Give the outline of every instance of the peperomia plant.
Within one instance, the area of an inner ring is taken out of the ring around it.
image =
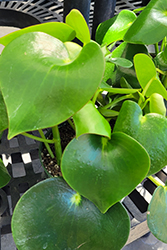
[[[166,108],[164,102],[167,97],[167,51],[166,47],[167,13],[167,0],[152,0],[137,17],[133,11],[124,10],[114,17],[99,25],[96,34],[96,41],[91,40],[88,26],[79,11],[73,9],[66,18],[65,23],[49,23],[32,26],[15,32],[1,38],[0,42],[5,46],[0,58],[0,73],[1,107],[2,105],[0,130],[8,129],[8,139],[20,134],[39,140],[45,144],[52,158],[56,157],[57,163],[61,167],[62,177],[49,178],[37,184],[31,188],[21,197],[14,210],[12,221],[12,232],[18,250],[45,249],[73,249],[96,250],[106,249],[119,250],[124,246],[128,238],[130,227],[129,215],[120,201],[126,196],[146,177],[151,179],[155,184],[160,185],[152,176],[167,164],[167,131]],[[167,243],[166,230],[166,186],[159,186],[156,191],[148,208],[148,224],[150,229],[157,238]],[[67,120],[75,130],[76,135],[62,153],[59,125]],[[42,131],[46,128],[52,128],[53,138],[47,139]],[[37,138],[27,132],[37,129],[42,137]],[[149,47],[154,43],[155,53],[149,53]],[[81,41],[82,46],[72,41],[75,37]],[[55,152],[51,152],[50,143],[55,144]],[[156,204],[157,199],[161,199],[161,203]],[[115,46],[118,40],[119,44]]]

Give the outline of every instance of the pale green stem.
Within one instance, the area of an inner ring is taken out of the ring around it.
[[[73,129],[74,131],[75,129],[75,127],[72,121],[70,120],[72,119],[69,119],[67,120],[70,125]]]
[[[129,98],[132,98],[132,96],[130,93],[129,95],[125,95],[120,97],[116,99],[110,103],[106,105],[103,107],[102,108],[102,109],[106,109],[111,108],[112,109],[115,105],[121,101],[125,100]]]
[[[57,162],[58,165],[60,166],[62,154],[62,150],[61,143],[60,135],[58,126],[56,126],[52,127],[52,129],[53,136],[55,143],[54,142],[55,147],[55,151]]]
[[[155,51],[156,56],[159,52],[159,47],[157,42],[155,45],[154,43]]]
[[[101,91],[101,90],[102,89],[98,88],[92,99],[92,102],[95,104],[98,96]]]
[[[162,41],[160,49],[160,52],[162,52],[164,48],[166,41],[166,37],[164,37],[164,39]]]
[[[52,159],[55,157],[48,143],[52,140],[50,140],[45,138],[45,136],[42,130],[40,130],[42,129],[38,130],[40,134],[41,138],[42,136],[43,142],[48,152]],[[52,139],[53,142],[51,143],[55,143],[54,142]]]
[[[144,10],[145,8],[145,6],[137,9],[135,9],[132,11],[135,13],[137,13]]]
[[[44,139],[41,135],[41,138],[25,132],[21,134],[32,139],[36,140],[37,141],[50,143],[54,143],[56,141],[52,140],[49,140],[44,137]]]
[[[148,176],[147,178],[151,180],[156,186],[166,186],[164,185],[163,185],[152,176]]]

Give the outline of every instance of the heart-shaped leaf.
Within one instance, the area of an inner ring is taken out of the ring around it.
[[[128,10],[122,10],[119,14],[108,20],[107,20],[99,25],[96,32],[96,40],[99,44],[104,45],[108,45],[116,41],[121,40],[123,39],[124,35],[128,29],[129,27],[134,21],[136,19],[136,15],[132,11]]]
[[[78,139],[74,139],[69,143],[64,152],[62,157],[61,168],[63,176],[67,182],[71,187],[82,195],[90,200],[99,208],[102,213],[104,213],[114,204],[130,193],[143,179],[146,176],[150,166],[149,157],[146,151],[137,141],[123,133],[113,133],[111,136],[111,140],[97,135],[81,135]]]
[[[26,33],[33,32],[43,32],[56,38],[61,40],[63,42],[70,41],[74,39],[76,34],[73,28],[69,26],[66,24],[59,22],[50,22],[48,23],[43,23],[38,25],[30,26],[8,34],[9,35],[4,36],[1,38],[0,39],[0,43],[4,45],[5,46],[13,40],[18,37]]]
[[[114,127],[114,132],[120,131],[125,133],[131,136],[144,146],[150,156],[151,160],[151,166],[149,171],[148,176],[153,174],[157,172],[167,165],[167,153],[166,155],[167,149],[167,120],[164,116],[154,113],[150,113],[143,116],[142,111],[138,104],[129,100],[124,102],[122,106],[118,117]]]
[[[9,138],[26,131],[30,131],[42,128],[51,127],[64,121],[70,117],[85,105],[92,97],[101,81],[104,69],[104,56],[98,44],[93,41],[85,45],[77,57],[71,60],[66,46],[59,40],[42,32],[31,32],[23,35],[15,39],[9,44],[5,48],[0,58],[0,80],[2,93],[5,101],[9,118]]]
[[[115,204],[106,214],[101,214],[99,210],[95,207],[93,203],[82,197],[70,188],[61,177],[47,179],[37,184],[28,190],[21,198],[17,204],[13,214],[12,223],[12,231],[15,243],[19,250],[32,250],[36,249],[57,250],[73,249],[94,250],[120,250],[126,242],[128,237],[130,226],[128,214],[120,203]]]
[[[73,116],[74,121],[76,129],[76,137],[78,137],[83,134],[89,133],[90,134],[97,134],[108,137],[109,139],[111,136],[111,128],[108,122],[99,112],[92,101],[89,101],[84,107]]]
[[[70,11],[70,12],[66,17],[66,23],[74,29],[76,33],[76,37],[82,42],[85,44],[89,43],[90,41],[90,34],[88,26],[86,22],[86,21],[81,13],[81,12],[76,9],[74,9]]]
[[[138,43],[150,45],[148,44],[154,44],[162,40],[167,34],[167,1],[161,0],[153,0],[149,2],[149,3],[138,17],[129,28],[124,37],[124,41],[132,43]]]
[[[150,96],[154,93],[157,93],[161,95],[167,100],[167,92],[165,88],[157,77],[156,68],[153,62],[149,56],[145,54],[139,54],[141,53],[134,55],[134,64],[137,77],[140,84],[144,91],[145,96],[149,97]]]
[[[167,243],[167,233],[166,235],[167,229],[167,187],[159,186],[154,192],[153,196],[149,205],[147,215],[147,223],[149,228],[153,235],[161,241]]]
[[[7,170],[7,169],[4,165],[2,160],[0,158],[0,188],[4,187],[10,180],[11,178]]]

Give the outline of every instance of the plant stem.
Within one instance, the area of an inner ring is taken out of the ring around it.
[[[72,121],[70,120],[72,119],[69,119],[67,120],[70,125],[73,129],[74,131],[75,129],[75,127]]]
[[[43,140],[45,146],[52,159],[55,157],[48,143],[49,143],[50,140],[46,139],[44,134],[41,128],[39,131],[39,132]]]
[[[110,103],[106,105],[103,107],[102,108],[102,109],[106,109],[111,108],[112,109],[115,105],[121,101],[125,100],[129,98],[132,98],[132,96],[130,93],[129,95],[125,95],[120,97],[116,99]]]
[[[159,52],[159,48],[158,43],[156,43],[154,44],[155,50],[155,51],[156,56]]]
[[[102,89],[98,88],[92,99],[92,102],[95,104],[98,96],[101,90]]]
[[[152,176],[148,176],[147,178],[151,180],[156,186],[165,186],[163,185]]]
[[[52,140],[49,140],[44,137],[41,136],[41,138],[25,132],[21,134],[29,138],[33,139],[37,141],[49,143],[53,143],[56,141]]]
[[[62,154],[62,150],[61,143],[60,135],[58,126],[56,126],[52,127],[52,129],[53,136],[55,143],[54,142],[55,147],[55,151],[57,162],[58,165],[60,166]]]
[[[164,39],[162,41],[160,49],[160,52],[162,52],[164,48],[166,41],[166,37],[164,37]]]

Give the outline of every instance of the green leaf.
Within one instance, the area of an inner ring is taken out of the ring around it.
[[[4,165],[2,160],[0,158],[0,188],[4,187],[9,182],[11,178],[8,172],[6,167]]]
[[[167,149],[167,120],[164,116],[154,113],[150,113],[143,116],[142,111],[138,104],[129,100],[124,102],[121,109],[118,117],[115,124],[114,128],[114,132],[123,132],[131,136],[144,146],[147,151],[151,159],[151,166],[149,171],[148,176],[153,174],[157,172],[167,165],[167,153],[166,155]]]
[[[0,92],[0,131],[1,131],[5,130],[8,126],[8,119],[6,107],[3,99],[1,91]]]
[[[137,92],[141,89],[134,89],[130,88],[132,89],[122,88],[112,88],[114,87],[106,88],[108,87],[102,89],[105,91],[108,91],[109,93],[122,94],[132,94]]]
[[[153,93],[157,93],[161,95],[167,100],[167,92],[165,88],[157,77],[156,68],[153,62],[149,56],[144,54],[136,54],[134,57],[134,64],[137,77],[138,80],[142,88],[143,88],[144,94],[147,97],[151,96]]]
[[[154,192],[153,196],[149,205],[147,215],[147,223],[150,230],[155,237],[161,241],[165,243],[167,243],[167,233],[166,235],[167,227],[167,187],[159,186]]]
[[[64,178],[71,187],[85,197],[92,201],[99,209],[104,214],[109,208],[131,192],[143,179],[146,176],[150,166],[149,156],[145,150],[137,141],[123,133],[113,133],[111,136],[111,140],[97,135],[83,135],[76,139],[74,138],[67,146],[62,156],[61,169]]]
[[[82,14],[76,9],[72,9],[69,14],[66,16],[66,20],[65,20],[67,24],[73,28],[76,32],[76,37],[84,44],[86,44],[90,42],[90,34],[88,26]]]
[[[71,249],[96,250],[120,250],[126,242],[127,240],[130,228],[130,224],[129,217],[126,211],[120,203],[115,204],[106,214],[101,214],[99,210],[95,207],[93,203],[82,197],[70,188],[61,177],[47,179],[37,184],[28,190],[21,198],[17,204],[14,211],[12,221],[12,231],[14,240],[18,249],[21,250],[32,250],[36,249],[59,250]]]
[[[110,56],[106,57],[107,61],[113,63],[118,66],[120,66],[126,68],[130,68],[134,65],[133,64],[131,61],[124,58],[114,58],[109,55]]]
[[[157,113],[161,115],[166,116],[166,109],[163,97],[160,95],[156,93],[155,93],[151,95],[149,99],[149,105],[150,113]]]
[[[108,118],[118,116],[119,112],[114,110],[108,109],[106,109],[99,107],[98,111],[99,109],[99,111],[103,116]]]
[[[99,44],[104,45],[108,45],[116,41],[121,40],[123,39],[124,35],[128,29],[129,27],[134,21],[136,19],[136,15],[132,11],[128,10],[122,10],[119,14],[108,20],[107,20],[99,25],[96,32],[96,40]]]
[[[124,37],[124,41],[131,43],[136,43],[150,45],[148,44],[153,44],[157,43],[163,39],[167,34],[167,1],[161,0],[153,0],[149,2],[149,3],[146,7],[138,17],[133,23],[126,33]]]
[[[80,53],[75,59],[71,60],[67,47],[59,40],[42,32],[31,32],[23,35],[14,40],[4,48],[0,58],[0,78],[1,88],[4,99],[6,105],[9,118],[9,133],[8,137],[11,138],[17,134],[24,132],[53,126],[61,123],[73,115],[79,110],[91,99],[102,79],[105,63],[103,54],[98,44],[93,41],[84,46]]]
[[[26,27],[28,28],[21,29],[17,31],[11,33],[1,38],[0,39],[0,43],[4,45],[5,46],[13,40],[18,37],[24,34],[31,32],[43,32],[56,38],[62,41],[63,42],[70,41],[74,39],[76,34],[73,28],[69,26],[66,24],[58,22],[51,22],[47,23],[44,23],[32,26]]]
[[[73,116],[74,123],[76,128],[76,137],[78,137],[83,134],[89,133],[90,134],[96,134],[108,137],[109,139],[111,136],[111,128],[108,122],[99,112],[92,101],[89,101],[84,107]]]

